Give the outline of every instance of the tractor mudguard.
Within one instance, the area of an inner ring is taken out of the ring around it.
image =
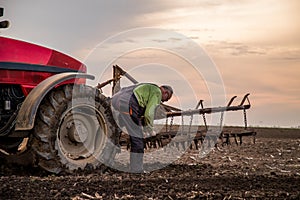
[[[44,80],[31,91],[24,101],[19,111],[16,121],[15,129],[16,131],[20,131],[31,130],[34,126],[35,119],[38,108],[41,102],[48,92],[52,90],[55,86],[67,80],[73,79],[76,78],[82,78],[94,80],[94,76],[92,75],[81,73],[71,72],[67,72],[69,73],[62,73],[54,75]]]

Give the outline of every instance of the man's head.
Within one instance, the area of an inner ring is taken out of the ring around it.
[[[164,85],[160,86],[160,87],[162,95],[162,100],[163,102],[167,101],[172,97],[173,91],[172,87],[171,87],[167,85]]]

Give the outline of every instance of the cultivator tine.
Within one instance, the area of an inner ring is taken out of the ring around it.
[[[177,142],[175,142],[175,145],[178,150],[179,150],[179,143]]]
[[[247,93],[243,98],[239,106],[243,106],[245,101],[247,100],[248,104],[250,105],[250,101],[248,97],[250,94],[251,93]]]
[[[221,112],[220,123],[220,130],[221,130],[223,126],[223,122],[224,114],[225,110]],[[228,103],[226,107],[228,107],[226,108],[230,107],[232,103],[237,96],[233,96]]]
[[[228,101],[227,107],[231,106],[232,103],[237,96],[233,96],[229,102]]]
[[[181,144],[183,149],[185,149],[185,142],[182,142]]]
[[[193,139],[196,150],[200,149],[198,147],[198,139],[194,139],[194,141]]]
[[[160,138],[158,136],[156,140],[156,141],[159,148],[162,147],[162,142]]]

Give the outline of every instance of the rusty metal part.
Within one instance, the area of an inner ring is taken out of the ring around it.
[[[97,87],[96,85],[97,89],[100,89],[114,81],[115,79],[114,78],[109,80],[108,80],[102,83],[98,83]]]
[[[135,79],[129,74],[120,67],[118,65],[114,65],[113,68],[113,76],[114,82],[113,80],[112,94],[114,94],[119,91],[121,87],[120,86],[120,80],[121,76],[124,76],[130,80],[133,84],[137,84],[139,82]]]

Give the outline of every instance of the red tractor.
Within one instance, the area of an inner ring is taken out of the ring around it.
[[[70,171],[89,166],[96,167],[114,157],[111,149],[104,154],[105,145],[117,143],[116,129],[109,105],[109,100],[97,89],[84,84],[86,79],[93,79],[93,76],[86,74],[86,66],[73,58],[57,51],[29,43],[0,36],[0,154],[8,160],[14,160],[35,164],[50,172],[58,173],[62,171]],[[9,24],[1,22],[1,28],[6,28]],[[0,13],[3,14],[3,8]]]
[[[63,171],[67,172],[88,167],[95,168],[104,166],[113,166],[116,153],[120,151],[122,145],[128,147],[128,135],[122,133],[114,120],[110,104],[110,98],[103,95],[100,89],[113,81],[112,94],[120,89],[120,78],[127,77],[134,85],[139,82],[117,65],[113,67],[113,78],[95,87],[86,85],[86,79],[93,79],[93,76],[86,74],[86,66],[73,58],[57,51],[26,42],[0,37],[0,156],[9,160],[38,165],[48,171],[56,173]],[[174,145],[178,147],[180,143],[185,150],[187,146],[198,148],[198,142],[205,146],[208,140],[208,147],[211,141],[218,147],[230,143],[230,138],[234,138],[236,144],[242,144],[242,136],[252,136],[255,143],[256,130],[249,129],[247,123],[246,110],[251,108],[248,92],[243,98],[239,105],[232,105],[234,100],[237,96],[232,97],[226,106],[207,108],[203,106],[203,100],[199,101],[195,109],[184,110],[163,104],[157,109],[155,119],[161,119],[166,118],[166,124],[158,131],[156,136],[145,138],[146,148],[167,147]],[[237,130],[222,130],[224,111],[243,111],[245,127]],[[220,123],[216,126],[209,126],[206,122],[205,114],[220,113]],[[193,124],[193,115],[199,115],[203,117],[204,126]],[[173,117],[181,117],[180,130],[178,126],[173,126]],[[1,21],[0,28],[5,28],[9,25],[8,21]],[[190,117],[189,124],[184,126],[183,116]],[[0,17],[4,10],[0,8]]]

